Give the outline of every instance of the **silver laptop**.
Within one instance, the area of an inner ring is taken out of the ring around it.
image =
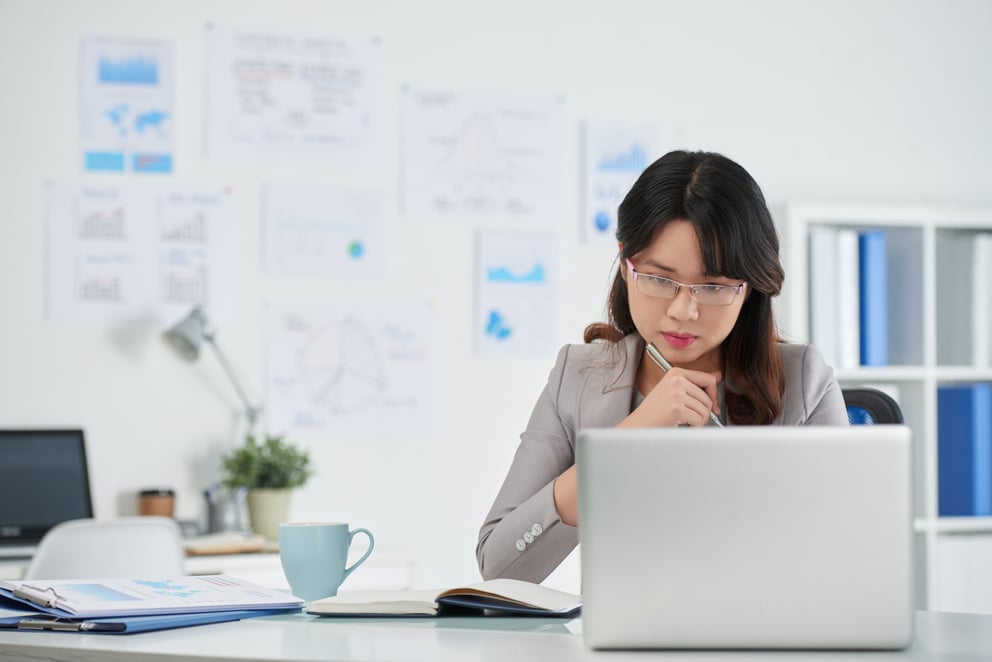
[[[586,429],[579,433],[577,444],[584,638],[592,648],[899,649],[911,643],[913,618],[911,456],[909,427],[898,425],[865,425],[848,427],[752,427],[656,429]]]

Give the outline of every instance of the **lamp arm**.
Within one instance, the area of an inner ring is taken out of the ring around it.
[[[252,403],[236,374],[231,364],[211,334],[205,334],[204,339],[208,341],[215,352],[222,367],[232,383],[238,395],[242,401],[245,407],[249,431],[253,433],[255,425],[258,419],[261,410],[261,406]]]

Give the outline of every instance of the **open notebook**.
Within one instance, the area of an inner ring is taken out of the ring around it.
[[[312,602],[307,610],[310,614],[348,616],[431,616],[470,612],[481,613],[572,617],[581,609],[581,597],[532,583],[511,579],[496,579],[479,583],[442,590],[388,591],[356,591]]]

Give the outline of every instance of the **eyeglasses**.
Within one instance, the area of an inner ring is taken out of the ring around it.
[[[633,264],[629,259],[625,259],[631,276],[642,294],[655,298],[674,299],[683,287],[688,288],[694,301],[702,305],[715,306],[726,306],[733,303],[737,295],[741,293],[746,285],[746,281],[735,286],[716,284],[687,284],[658,275],[643,274],[636,271]]]

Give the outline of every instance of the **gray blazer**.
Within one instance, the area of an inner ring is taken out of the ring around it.
[[[484,579],[504,577],[539,582],[546,578],[578,543],[578,529],[562,523],[554,506],[553,485],[555,478],[574,463],[576,430],[589,427],[614,427],[632,411],[635,374],[643,349],[643,341],[637,333],[626,336],[618,348],[607,342],[564,346],[534,409],[507,476],[480,531],[476,556]],[[832,370],[813,346],[781,343],[779,347],[787,376],[782,411],[775,425],[848,425],[848,420],[842,394]],[[626,353],[626,361],[617,361],[616,349]]]

